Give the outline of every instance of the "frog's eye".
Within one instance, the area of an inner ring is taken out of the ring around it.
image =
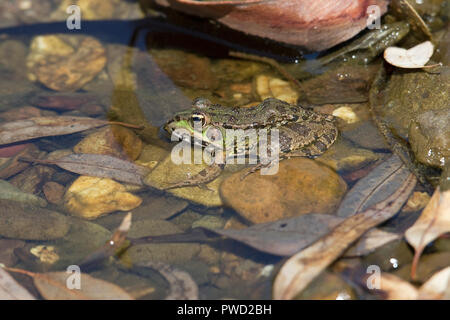
[[[204,115],[200,113],[196,113],[191,116],[192,121],[194,125],[199,124],[201,124],[202,128],[206,123],[206,119],[205,115]]]

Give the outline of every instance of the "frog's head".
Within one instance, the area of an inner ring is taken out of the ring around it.
[[[208,113],[211,103],[209,100],[202,98],[198,98],[193,101],[192,108],[175,114],[173,118],[166,122],[163,128],[169,135],[175,135],[179,138],[183,138],[183,136],[187,134],[191,137],[198,139],[205,145],[210,144],[210,137],[213,127],[211,124],[211,119]]]

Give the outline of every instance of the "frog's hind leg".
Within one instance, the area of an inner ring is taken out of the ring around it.
[[[174,183],[164,189],[166,190],[183,187],[196,186],[207,189],[213,191],[206,186],[206,184],[214,180],[220,175],[224,168],[224,164],[219,164],[213,163],[213,164],[204,169],[195,175],[186,180]]]

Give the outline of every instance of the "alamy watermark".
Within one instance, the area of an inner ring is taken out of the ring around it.
[[[69,30],[80,30],[81,28],[81,8],[77,5],[71,5],[66,8],[66,13],[70,15],[66,18],[66,25]]]
[[[79,266],[77,265],[71,265],[67,267],[66,273],[71,274],[67,277],[66,282],[66,287],[71,290],[75,289],[77,290],[81,290],[81,270]]]

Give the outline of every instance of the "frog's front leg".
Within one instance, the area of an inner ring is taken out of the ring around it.
[[[225,163],[219,163],[213,162],[212,164],[193,176],[183,181],[173,183],[168,187],[164,189],[166,190],[183,187],[196,186],[207,189],[213,191],[206,186],[206,184],[216,179],[222,172],[225,166]],[[224,155],[219,155],[222,156]]]

